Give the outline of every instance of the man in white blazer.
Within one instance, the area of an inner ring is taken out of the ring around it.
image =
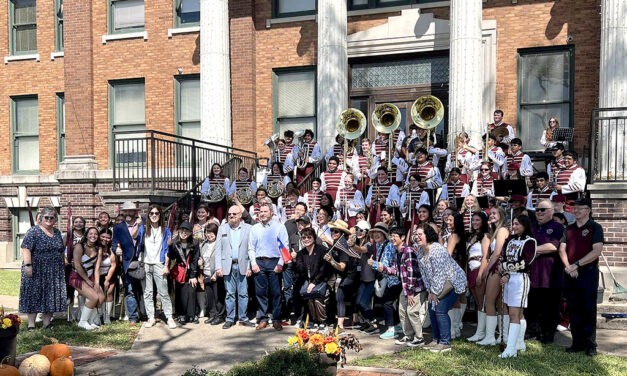
[[[219,228],[216,241],[215,257],[216,273],[218,277],[224,277],[226,292],[226,309],[227,317],[222,329],[227,329],[235,325],[235,305],[237,296],[238,317],[239,325],[253,327],[255,325],[249,321],[246,315],[248,302],[248,287],[246,278],[252,275],[248,253],[249,234],[252,226],[242,221],[242,207],[233,204],[228,210],[228,222],[223,224]]]

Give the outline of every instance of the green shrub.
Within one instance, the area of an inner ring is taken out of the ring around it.
[[[257,362],[247,362],[236,366],[226,373],[226,376],[328,376],[323,367],[318,364],[315,355],[309,354],[306,350],[298,349],[279,349],[262,358]]]

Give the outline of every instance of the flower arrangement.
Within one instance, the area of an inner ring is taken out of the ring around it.
[[[4,307],[0,307],[0,321],[1,329],[19,328],[22,322],[21,318],[18,315],[14,314],[6,314],[5,316]]]
[[[354,335],[350,334],[339,336],[338,334],[339,328],[336,328],[335,332],[325,331],[326,332],[311,331],[307,328],[309,319],[307,316],[304,329],[298,329],[295,336],[288,338],[288,346],[304,349],[311,353],[324,354],[337,362],[341,360],[342,368],[346,362],[346,350],[353,350],[357,353],[363,349],[359,341]]]

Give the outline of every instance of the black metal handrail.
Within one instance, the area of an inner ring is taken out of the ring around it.
[[[248,168],[250,176],[255,176],[258,164],[257,153],[235,148],[153,130],[144,131],[122,131],[113,133],[113,191],[128,190],[138,190],[186,192],[199,184],[211,171],[211,166],[215,163],[219,163],[223,168],[224,174],[232,180],[236,179],[239,168],[244,167]]]
[[[326,166],[324,158],[314,164],[314,169],[307,175],[303,179],[297,186],[301,194],[302,195],[312,189],[312,182],[315,177],[320,177]]]
[[[588,175],[588,184],[606,182],[627,182],[627,176],[625,175],[627,159],[626,144],[625,138],[627,134],[627,107],[616,107],[614,108],[596,108],[592,110],[590,124],[590,146],[587,176]]]

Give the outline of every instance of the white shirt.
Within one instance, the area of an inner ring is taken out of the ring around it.
[[[150,236],[146,230],[145,238],[144,263],[152,265],[160,263],[160,255],[162,247],[163,238],[161,226],[157,228],[150,228]]]

